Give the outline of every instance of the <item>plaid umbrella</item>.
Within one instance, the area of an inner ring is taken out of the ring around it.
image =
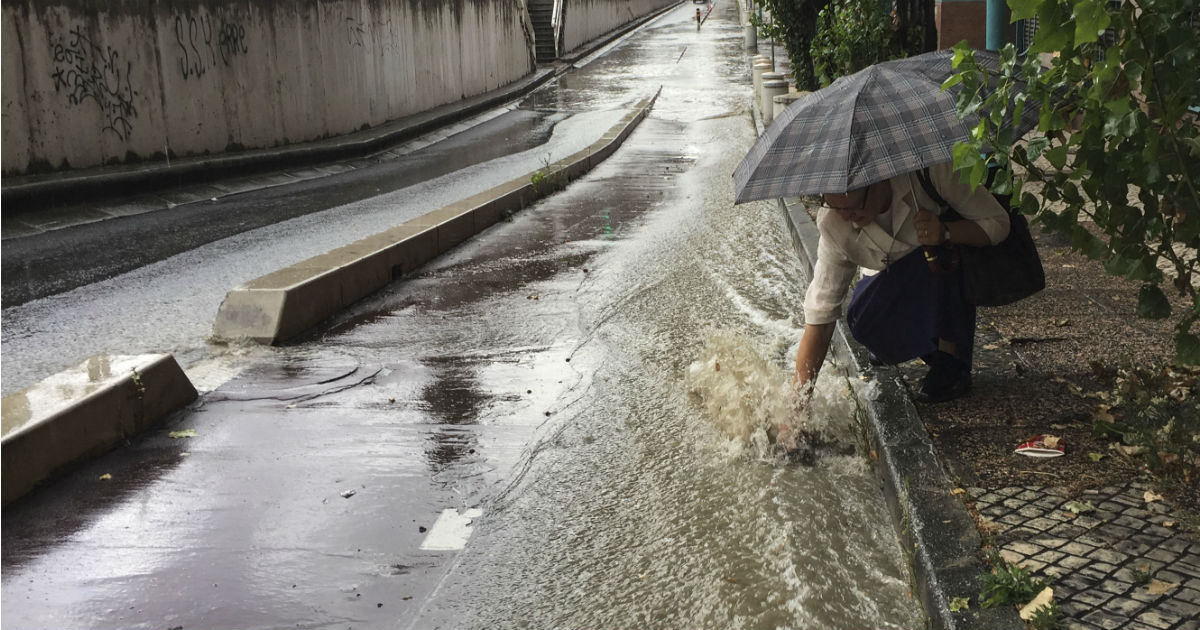
[[[850,191],[904,173],[952,160],[954,144],[967,138],[979,119],[973,115],[961,120],[955,110],[955,89],[942,91],[941,84],[954,73],[951,50],[941,50],[912,57],[876,64],[852,75],[840,78],[829,86],[796,101],[775,118],[734,172],[736,204],[761,199]],[[1013,132],[1018,138],[1038,123],[1038,104],[1028,102]],[[995,52],[975,51],[976,62],[990,71],[999,70],[999,59]]]

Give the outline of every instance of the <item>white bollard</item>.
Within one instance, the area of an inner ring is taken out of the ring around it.
[[[757,95],[759,108],[764,120],[769,119],[773,105],[771,97],[766,95],[765,90],[765,86],[767,82],[785,80],[785,76],[777,72],[769,71],[763,73],[760,78],[759,89]],[[781,92],[775,91],[771,96]]]
[[[803,90],[803,92],[790,92],[783,94],[774,96],[773,101],[772,120],[779,117],[783,111],[794,102],[811,93]]]
[[[762,75],[767,72],[774,72],[774,67],[770,61],[762,61],[754,63],[752,70],[752,82],[755,98],[758,98],[759,92],[761,87]]]
[[[762,112],[764,120],[764,124],[770,123],[774,116],[775,98],[788,94],[788,81],[781,79],[775,79],[773,80],[764,80],[763,85],[763,102],[768,105],[763,108]]]

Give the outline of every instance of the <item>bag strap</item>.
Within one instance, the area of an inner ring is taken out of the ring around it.
[[[934,249],[927,246],[924,249],[925,258],[932,272],[937,275],[943,275],[951,273],[957,269],[960,263],[960,258],[958,253],[951,245],[949,255],[949,260],[943,264]],[[958,214],[951,205],[947,203],[934,186],[930,177],[928,166],[916,172],[917,177],[926,193],[937,204],[939,217],[946,218],[947,213]]]
[[[948,205],[931,181],[928,166],[916,172],[916,175],[927,195],[939,206],[939,210],[945,210]]]
[[[916,172],[916,175],[926,193],[935,203],[938,207],[940,217],[946,215],[948,211],[954,213],[947,217],[953,221],[958,214],[955,208],[942,197],[933,183],[927,167]],[[960,214],[957,218],[961,218]]]

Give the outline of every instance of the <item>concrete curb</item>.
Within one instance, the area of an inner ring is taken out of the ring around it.
[[[52,376],[26,389],[3,398],[2,474],[2,503],[7,505],[25,494],[39,483],[81,461],[103,453],[153,425],[166,416],[196,399],[197,392],[171,354],[129,356],[94,356],[74,368]]]
[[[380,233],[260,277],[231,290],[221,304],[213,328],[213,337],[219,340],[273,344],[292,338],[391,282],[395,278],[418,267],[491,226],[507,216],[576,179],[611,155],[648,113],[659,92],[636,103],[633,110],[588,148],[547,166],[546,170],[533,172]]]

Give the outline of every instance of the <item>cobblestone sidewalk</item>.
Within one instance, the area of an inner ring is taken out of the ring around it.
[[[1076,630],[1200,630],[1200,543],[1178,529],[1182,525],[1162,502],[1146,502],[1147,485],[1133,484],[1087,491],[1072,500],[1062,488],[1011,487],[994,490],[967,488],[986,528],[992,529],[996,547],[1008,562],[1025,566],[1036,577],[1051,578],[1055,601],[1062,615],[1061,627]]]

